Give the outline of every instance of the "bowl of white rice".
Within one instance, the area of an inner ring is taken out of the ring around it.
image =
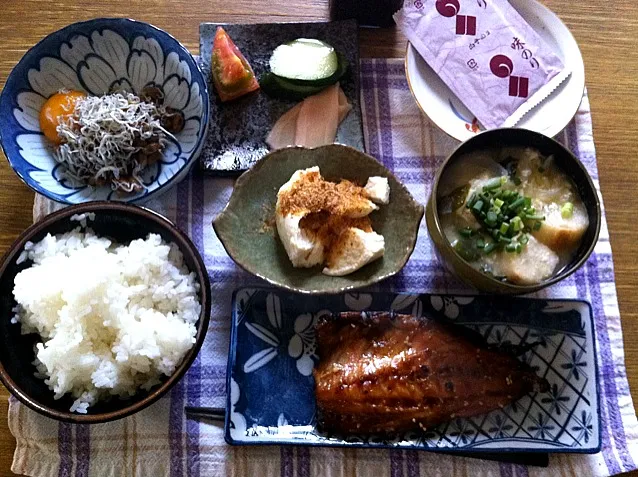
[[[0,379],[13,395],[32,409],[57,420],[90,423],[105,422],[121,418],[143,409],[161,397],[185,374],[203,343],[208,325],[211,304],[209,279],[201,257],[190,239],[167,219],[147,209],[113,202],[95,202],[69,207],[48,216],[25,231],[16,241],[0,262]]]

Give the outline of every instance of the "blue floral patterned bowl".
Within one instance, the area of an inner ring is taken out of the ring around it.
[[[206,81],[191,54],[174,38],[165,32],[148,24],[127,19],[95,19],[70,25],[46,37],[28,51],[10,74],[0,97],[0,142],[12,168],[29,187],[55,201],[72,204],[96,200],[117,200],[127,202],[141,202],[164,191],[185,177],[202,149],[208,123],[209,101]],[[109,186],[93,187],[72,182],[63,176],[64,167],[56,162],[53,156],[53,145],[44,137],[39,126],[39,112],[47,98],[61,89],[80,90],[92,95],[102,95],[115,87],[138,93],[146,84],[161,87],[165,96],[164,104],[183,112],[186,122],[183,131],[176,135],[177,141],[169,142],[163,153],[163,159],[145,170],[143,176],[145,190],[137,194],[125,196],[113,192]]]

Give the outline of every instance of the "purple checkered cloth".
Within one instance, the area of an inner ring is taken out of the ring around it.
[[[623,344],[608,231],[604,216],[599,243],[587,264],[569,278],[537,295],[543,297],[584,299],[591,302],[595,315],[601,388],[602,452],[594,455],[551,455],[549,469],[519,466],[416,451],[289,447],[232,447],[224,443],[222,426],[185,419],[184,406],[224,406],[226,365],[231,317],[231,293],[238,287],[264,284],[234,265],[215,235],[210,222],[225,205],[233,187],[232,179],[205,177],[196,172],[149,206],[173,220],[189,234],[204,257],[212,282],[213,310],[206,342],[188,373],[165,398],[138,414],[112,423],[91,426],[60,423],[44,418],[12,399],[9,411],[9,428],[18,441],[12,471],[33,476],[206,476],[217,475],[302,477],[312,475],[339,476],[346,475],[373,476],[463,475],[482,476],[553,476],[558,475],[607,476],[635,469],[638,461],[638,424],[629,390],[624,363]],[[401,60],[363,60],[361,74],[363,116],[367,150],[393,171],[421,204],[426,202],[435,171],[457,143],[440,131],[421,114],[411,96]],[[416,248],[408,264],[399,275],[378,285],[374,289],[413,292],[469,292],[463,285],[446,272],[436,260],[423,222]],[[558,139],[578,155],[598,186],[598,177],[589,105],[585,95],[578,114]],[[38,196],[34,208],[34,220],[59,207]]]

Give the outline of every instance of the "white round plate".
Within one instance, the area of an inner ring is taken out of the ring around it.
[[[515,126],[525,128],[553,137],[563,130],[575,115],[582,100],[585,84],[585,78],[583,58],[575,39],[561,20],[547,8],[535,0],[510,0],[511,4],[539,35],[554,51],[571,71],[571,75],[538,106],[529,112]],[[405,64],[407,79],[412,93],[420,109],[443,131],[460,141],[466,140],[483,129],[472,114],[423,59],[412,45],[408,42]]]

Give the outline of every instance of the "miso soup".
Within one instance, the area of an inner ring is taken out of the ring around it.
[[[457,253],[476,268],[499,279],[519,285],[535,284],[548,279],[560,272],[573,258],[589,225],[588,213],[575,185],[556,165],[552,156],[544,157],[536,150],[528,148],[501,148],[472,153],[460,158],[447,169],[439,184],[438,211],[444,233]]]

